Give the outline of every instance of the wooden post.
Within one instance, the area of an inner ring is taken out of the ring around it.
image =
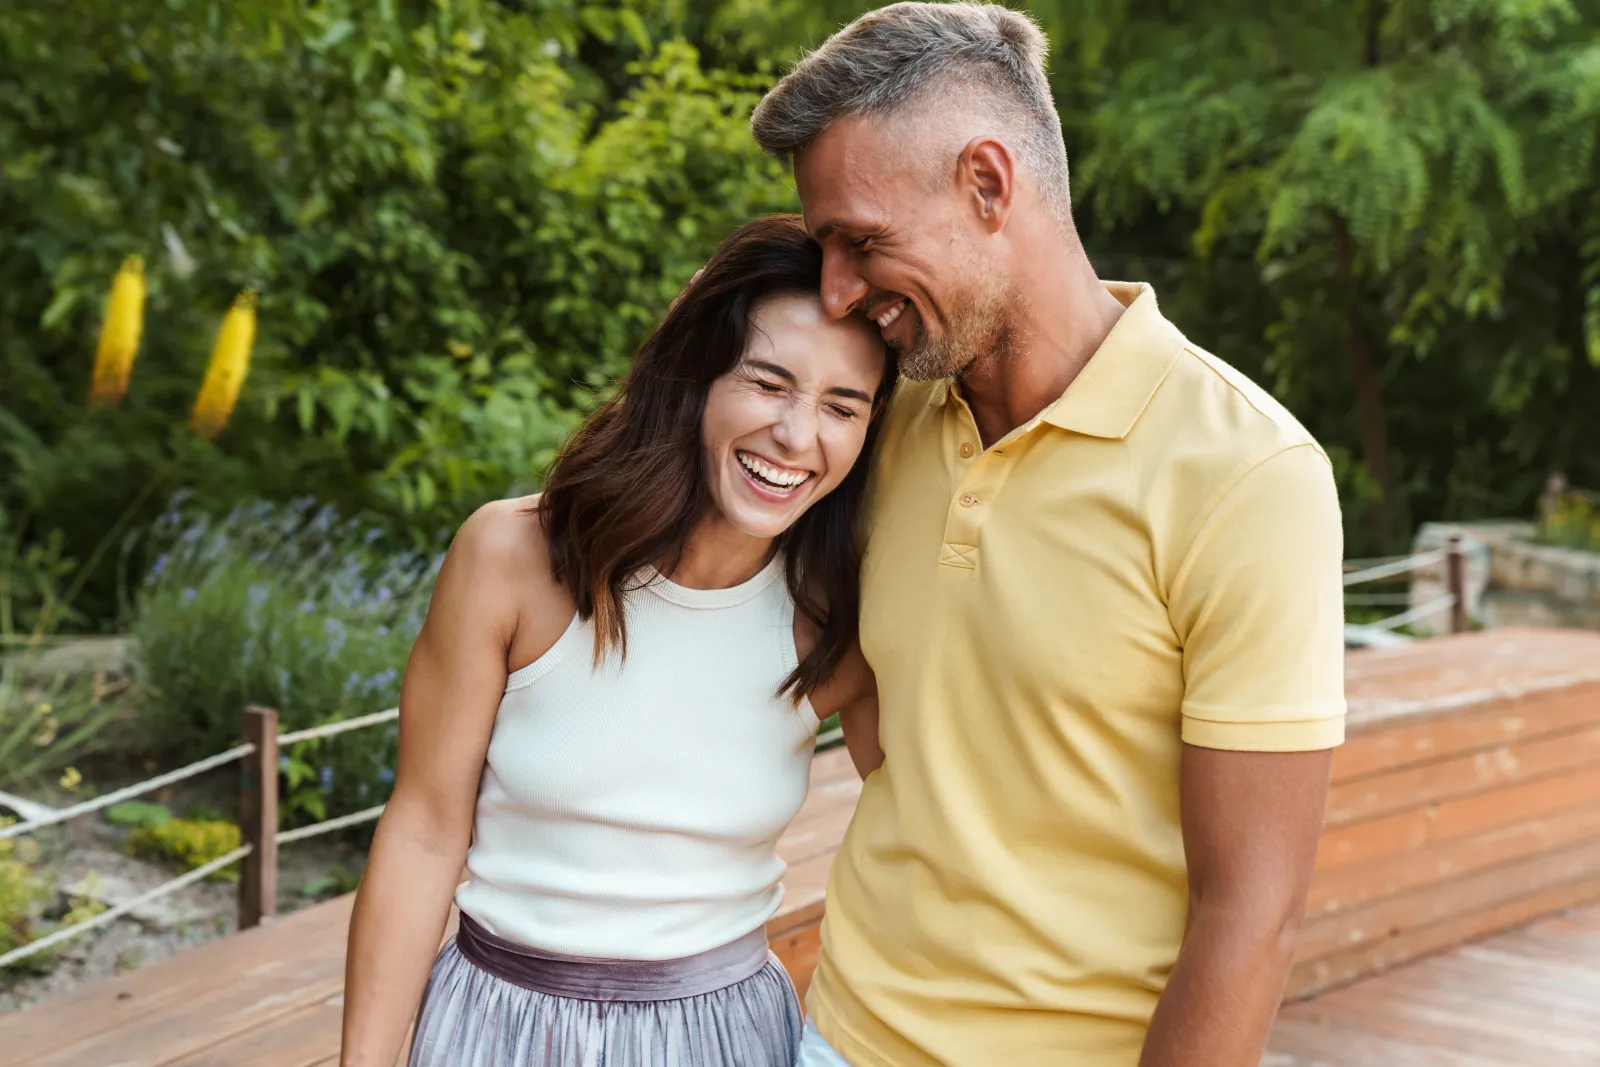
[[[246,707],[242,712],[243,736],[255,749],[243,759],[240,802],[241,843],[251,846],[251,852],[242,860],[238,902],[238,928],[247,929],[275,916],[278,867],[276,837],[278,822],[278,711],[272,708]]]
[[[1465,567],[1465,556],[1462,534],[1454,533],[1449,536],[1447,555],[1447,586],[1449,594],[1453,598],[1450,610],[1451,632],[1460,633],[1469,630],[1466,596]]]

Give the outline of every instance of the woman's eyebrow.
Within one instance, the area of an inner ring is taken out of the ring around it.
[[[765,361],[756,359],[749,359],[745,361],[747,367],[762,370],[780,378],[792,385],[798,385],[798,378],[785,367]]]
[[[791,385],[798,385],[798,378],[787,368],[760,359],[750,359],[745,361],[747,367],[764,371],[782,379]],[[834,387],[826,391],[829,395],[858,400],[870,405],[873,401],[872,397],[862,391],[846,387]]]

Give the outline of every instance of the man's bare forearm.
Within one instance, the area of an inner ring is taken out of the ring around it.
[[[1284,988],[1294,948],[1295,925],[1248,913],[1246,904],[1237,911],[1200,911],[1192,919],[1175,967],[1153,1017],[1139,1067],[1258,1067]]]

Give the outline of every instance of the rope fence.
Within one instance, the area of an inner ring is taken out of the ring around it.
[[[29,832],[101,810],[206,772],[251,754],[254,750],[254,745],[244,744],[178,769],[66,808],[0,828],[0,840],[16,837]]]
[[[391,708],[384,711],[329,723],[315,727],[280,735],[277,742],[280,747],[334,736],[350,731],[398,720],[398,708]]]
[[[1445,595],[1364,625],[1365,629],[1390,632],[1448,611],[1450,615],[1450,631],[1459,633],[1469,629],[1465,583],[1465,548],[1461,534],[1451,534],[1445,548],[1407,556],[1363,561],[1354,569],[1345,572],[1341,578],[1344,588],[1414,575],[1444,565]],[[1347,593],[1344,601],[1351,606],[1387,606],[1413,603],[1411,593]]]
[[[278,713],[275,709],[250,707],[241,712],[245,743],[198,761],[78,804],[0,828],[0,841],[91,814],[236,761],[244,761],[241,788],[240,846],[130,899],[117,904],[81,922],[60,929],[0,955],[0,970],[113,922],[150,903],[184,889],[235,863],[241,863],[238,926],[242,931],[276,914],[277,847],[339,831],[379,819],[385,804],[288,830],[278,830],[278,753],[280,748],[396,721],[397,707],[284,734],[277,731]],[[842,729],[821,732],[816,742],[819,751],[843,743]]]

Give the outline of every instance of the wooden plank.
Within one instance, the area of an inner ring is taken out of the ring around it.
[[[1479,835],[1438,843],[1429,848],[1408,851],[1373,862],[1321,870],[1312,881],[1306,914],[1312,918],[1368,903],[1374,900],[1561,847],[1600,834],[1600,806],[1584,805],[1555,812],[1544,818],[1520,822]]]
[[[1417,962],[1404,968],[1282,1008],[1262,1067],[1378,1067],[1499,1064],[1517,1067],[1591,1067],[1600,1061],[1600,930],[1600,907],[1590,907]]]
[[[1570,907],[1600,900],[1600,878],[1589,878],[1571,884],[1538,888],[1522,897],[1487,910],[1454,916],[1441,922],[1401,933],[1398,937],[1363,945],[1349,951],[1295,964],[1286,987],[1286,999],[1297,1000],[1379,973],[1429,954],[1508,929]]]
[[[1516,1067],[1503,1060],[1465,1056],[1456,1051],[1422,1045],[1390,1035],[1376,1034],[1357,1027],[1280,1015],[1274,1027],[1266,1054],[1260,1067]]]
[[[1448,717],[1407,724],[1401,723],[1353,736],[1334,753],[1331,775],[1335,785],[1358,778],[1591,725],[1600,717],[1600,683],[1518,699],[1507,698],[1460,710]]]
[[[335,995],[278,1016],[249,1030],[228,1038],[200,1051],[163,1061],[162,1067],[313,1067],[336,1060],[340,1044],[343,997]]]
[[[1588,768],[1523,783],[1490,793],[1474,795],[1325,831],[1317,855],[1318,872],[1370,862],[1548,816],[1554,812],[1583,805],[1600,805],[1600,775]]]
[[[129,974],[95,983],[0,1019],[0,1067],[61,1067],[111,1063],[129,1067],[158,1064],[175,1055],[204,1048],[222,1036],[241,1032],[290,1008],[335,995],[342,981],[344,944],[352,898],[346,896],[156,962]]]
[[[1304,962],[1398,936],[1413,929],[1499,906],[1526,895],[1530,887],[1567,884],[1589,878],[1600,878],[1600,839],[1590,839],[1568,848],[1501,865],[1418,890],[1381,899],[1365,907],[1317,917],[1303,926],[1297,947],[1296,961]]]
[[[1600,763],[1600,697],[1591,709],[1591,719],[1584,727],[1475,751],[1393,771],[1346,781],[1329,788],[1327,824],[1334,827],[1491,790]]]
[[[1439,718],[1455,718],[1473,709],[1506,702],[1522,702],[1581,687],[1600,685],[1600,634],[1583,631],[1530,628],[1503,628],[1471,634],[1447,636],[1390,648],[1353,651],[1346,658],[1346,688],[1349,735],[1357,739],[1371,732],[1417,725]]]

